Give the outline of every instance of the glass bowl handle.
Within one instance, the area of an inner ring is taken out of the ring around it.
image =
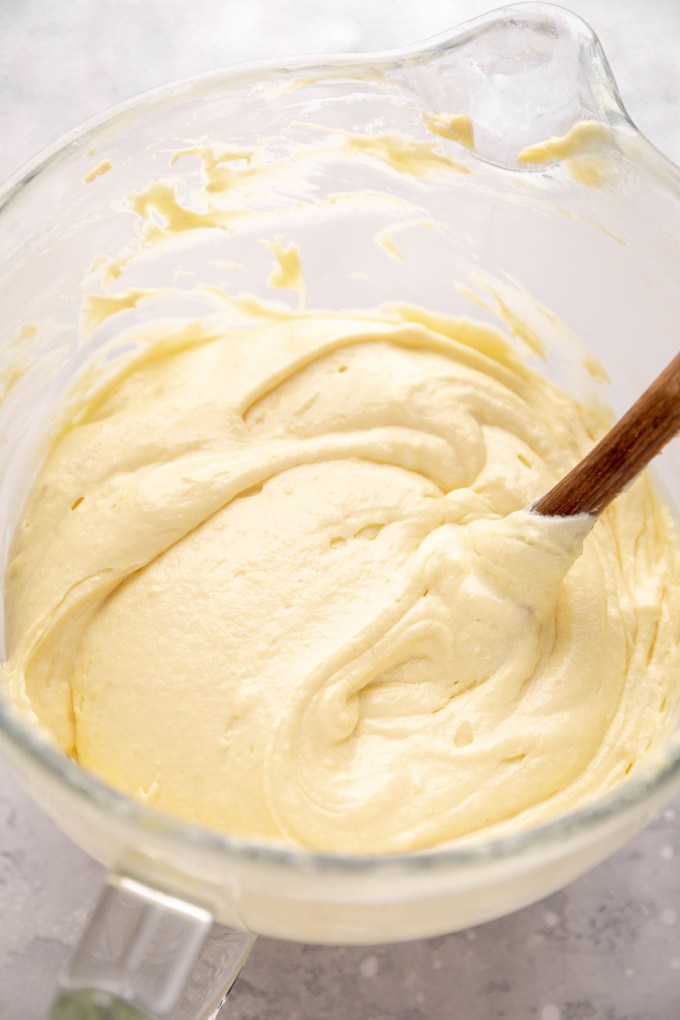
[[[60,986],[52,1006],[50,1020],[212,1020],[217,1014],[245,962],[254,941],[252,934],[215,925],[211,913],[203,908],[161,892],[127,876],[111,874],[71,960],[61,978]]]

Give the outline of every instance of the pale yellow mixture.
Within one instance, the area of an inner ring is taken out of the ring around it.
[[[597,523],[540,518],[524,509],[579,459],[606,423],[522,364],[490,328],[409,311],[380,319],[303,315],[247,330],[223,331],[198,323],[167,331],[94,393],[83,385],[37,479],[15,537],[7,578],[9,661],[5,671],[15,703],[42,726],[65,752],[118,788],[169,812],[226,832],[275,839],[324,850],[359,852],[410,851],[526,827],[586,802],[621,780],[667,737],[677,701],[680,660],[679,544],[670,513],[648,480],[639,480]]]
[[[86,333],[174,291],[172,274],[155,290],[128,278],[138,257],[261,223],[261,242],[274,259],[269,286],[293,292],[298,311],[267,307],[245,295],[239,307],[262,317],[249,328],[174,320],[145,326],[126,340],[139,351],[111,375],[113,361],[90,369],[77,386],[17,528],[6,578],[8,653],[4,673],[14,704],[65,752],[116,787],[159,808],[222,831],[332,851],[367,852],[415,851],[463,839],[481,839],[531,826],[585,803],[616,784],[662,748],[676,717],[680,679],[680,542],[669,511],[648,479],[639,480],[599,521],[542,519],[526,508],[577,462],[609,424],[598,409],[582,406],[525,365],[502,335],[488,326],[405,308],[360,317],[307,313],[299,247],[278,231],[267,241],[272,196],[303,195],[294,215],[319,219],[339,209],[389,210],[390,219],[374,240],[393,261],[402,262],[401,232],[438,226],[423,207],[373,189],[316,195],[311,186],[328,160],[342,157],[378,173],[454,187],[473,179],[474,130],[468,116],[445,112],[422,115],[430,137],[408,138],[393,132],[361,134],[309,123],[309,140],[286,155],[203,140],[172,155],[170,162],[202,166],[202,184],[165,176],[127,197],[137,219],[135,241],[100,263],[104,292],[88,291],[80,324]],[[578,182],[598,187],[609,179],[612,145],[602,125],[586,123],[518,154],[522,165],[563,161]],[[514,336],[537,355],[543,340],[514,314],[499,291],[495,301]],[[105,158],[82,178],[93,189],[116,168]],[[197,278],[197,290],[228,306],[233,294]]]

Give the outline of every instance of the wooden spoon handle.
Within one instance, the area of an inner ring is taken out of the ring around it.
[[[569,516],[584,513],[599,515],[606,507],[680,429],[680,354],[678,354],[629,410],[613,427],[583,460],[578,463],[566,476],[531,507],[536,513],[552,516]]]

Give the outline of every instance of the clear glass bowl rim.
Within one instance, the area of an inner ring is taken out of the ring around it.
[[[304,873],[313,871],[361,876],[389,870],[391,875],[438,871],[464,871],[488,863],[516,860],[530,853],[541,852],[599,829],[649,800],[680,784],[680,734],[670,742],[664,762],[654,772],[644,771],[629,778],[592,802],[533,828],[484,841],[406,854],[353,855],[312,851],[276,842],[232,836],[191,824],[135,800],[99,779],[54,748],[38,730],[22,720],[4,697],[0,696],[0,734],[20,757],[55,778],[74,796],[100,811],[183,850],[197,848],[227,860],[269,864]],[[569,30],[598,52],[597,64],[590,67],[591,81],[607,94],[620,122],[625,122],[644,143],[665,183],[680,197],[680,169],[648,142],[627,115],[610,69],[596,35],[583,20],[566,9],[550,3],[530,2],[508,5],[475,18],[430,39],[404,47],[370,53],[306,56],[284,61],[278,58],[208,71],[158,86],[108,109],[62,136],[14,173],[0,187],[0,215],[26,186],[91,141],[98,128],[109,129],[132,112],[148,113],[166,101],[206,88],[253,83],[302,71],[328,76],[378,66],[387,67],[459,47],[495,25],[523,16],[540,17],[558,30]],[[531,173],[541,169],[530,167],[514,172]]]

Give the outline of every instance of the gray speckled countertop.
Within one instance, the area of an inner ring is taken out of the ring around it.
[[[224,1012],[234,1020],[661,1020],[675,1020],[680,1014],[680,799],[611,861],[542,903],[468,932],[409,944],[366,949],[326,948],[259,940]],[[421,39],[495,6],[492,0],[287,0],[68,0],[0,0],[0,179],[69,128],[111,104],[170,79],[233,62],[293,53],[380,49]],[[43,817],[0,766],[0,1017],[4,1020],[43,1020],[57,974],[96,898],[103,872]],[[589,21],[600,36],[633,119],[661,150],[680,163],[680,0],[573,0],[566,4]]]

